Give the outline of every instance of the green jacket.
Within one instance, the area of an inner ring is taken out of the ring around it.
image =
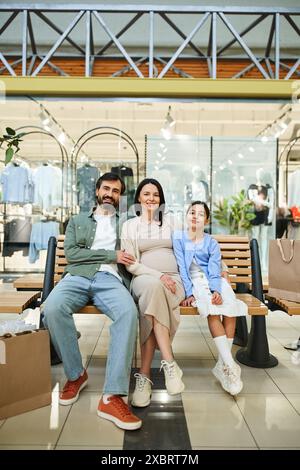
[[[69,273],[72,275],[77,275],[92,279],[93,277],[100,268],[101,264],[105,264],[116,263],[117,255],[116,250],[120,249],[119,227],[120,223],[118,213],[116,213],[116,226],[117,236],[115,250],[107,250],[103,249],[93,250],[90,249],[94,240],[96,232],[97,224],[92,211],[90,214],[84,213],[72,217],[67,226],[64,244],[64,248],[65,254],[68,264],[65,269],[64,274]],[[123,282],[128,289],[130,284],[131,276],[127,271],[123,264],[117,264],[119,273],[122,278]]]

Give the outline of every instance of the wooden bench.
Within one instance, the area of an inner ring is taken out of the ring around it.
[[[300,303],[278,298],[273,297],[268,294],[267,293],[265,297],[268,302],[268,308],[273,311],[276,310],[281,310],[291,316],[296,315],[300,315]],[[284,348],[288,350],[292,350],[297,351],[300,347],[300,338],[299,336],[298,340],[292,342],[285,345],[284,344]]]
[[[235,290],[237,284],[247,284],[251,289],[252,279],[252,274],[250,250],[249,239],[245,237],[217,235],[214,237],[220,244],[222,256],[229,270],[229,278],[232,286]],[[28,274],[14,281],[13,285],[18,290],[43,290],[44,274]],[[58,283],[67,264],[64,252],[64,235],[60,235],[57,240],[54,274],[54,284]],[[238,298],[246,303],[248,307],[248,315],[266,315],[268,311],[267,307],[261,301],[246,292],[245,294],[237,294]],[[198,310],[193,307],[181,307],[181,315],[198,315]],[[79,313],[100,313],[93,305],[88,305],[79,311]]]
[[[250,340],[251,350],[249,348],[238,351],[238,360],[248,365],[255,367],[271,367],[277,364],[277,360],[269,354],[265,323],[265,316],[269,312],[263,301],[262,283],[257,243],[256,240],[249,242],[248,237],[222,235],[213,236],[220,244],[222,256],[229,270],[229,279],[233,287],[243,286],[247,286],[246,290],[252,288],[253,294],[249,292],[243,293],[237,293],[237,297],[248,305],[248,314],[252,316],[252,323],[250,335]],[[43,286],[43,292],[42,301],[44,301],[55,285],[60,280],[65,268],[67,264],[64,251],[64,235],[60,235],[56,240],[53,236],[49,241]],[[15,288],[29,288],[32,282],[41,282],[37,278],[30,275],[32,277],[26,276],[14,282]],[[77,313],[97,314],[101,313],[95,306],[88,304]],[[194,307],[181,307],[179,312],[183,315],[198,315],[198,310]],[[255,337],[251,339],[254,334],[261,339],[257,346]],[[252,242],[256,242],[254,246]]]

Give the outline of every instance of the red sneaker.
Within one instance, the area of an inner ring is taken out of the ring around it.
[[[88,380],[88,376],[86,370],[84,370],[84,372],[77,380],[73,381],[67,381],[59,397],[59,403],[62,405],[70,405],[76,402],[79,396],[80,391],[87,385]]]
[[[102,397],[99,403],[97,412],[98,416],[111,421],[115,424],[120,428],[126,430],[135,430],[140,428],[143,422],[136,416],[132,413],[129,407],[123,400],[119,395],[113,395],[108,398],[108,402],[109,403],[105,404]]]

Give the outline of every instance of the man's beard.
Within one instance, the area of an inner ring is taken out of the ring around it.
[[[97,199],[97,203],[101,206],[106,210],[112,210],[112,205],[116,210],[118,207],[118,202],[116,201],[112,198],[107,197],[103,198],[100,196],[98,196]]]

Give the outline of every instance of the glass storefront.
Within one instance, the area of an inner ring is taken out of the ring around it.
[[[169,210],[184,215],[187,206],[193,200],[202,200],[207,202],[212,212],[211,222],[208,230],[212,233],[246,233],[258,239],[261,250],[262,266],[266,271],[268,240],[276,237],[276,223],[277,201],[282,205],[287,204],[287,174],[297,173],[297,161],[291,162],[288,169],[285,164],[277,166],[277,138],[248,137],[258,131],[249,128],[251,122],[262,127],[264,122],[268,123],[280,108],[279,103],[234,103],[172,102],[172,108],[167,100],[123,100],[11,97],[6,100],[4,113],[0,119],[1,134],[8,127],[24,132],[19,151],[8,166],[4,166],[4,148],[0,149],[0,244],[1,248],[0,271],[6,273],[41,272],[44,268],[47,240],[49,236],[64,232],[70,215],[85,211],[94,204],[95,182],[99,176],[108,171],[115,171],[126,179],[128,208],[132,203],[136,186],[145,175],[159,180],[163,186]],[[172,116],[176,122],[169,136],[161,130],[168,117]],[[288,198],[296,202],[291,191]],[[277,173],[280,192],[277,195]]]

